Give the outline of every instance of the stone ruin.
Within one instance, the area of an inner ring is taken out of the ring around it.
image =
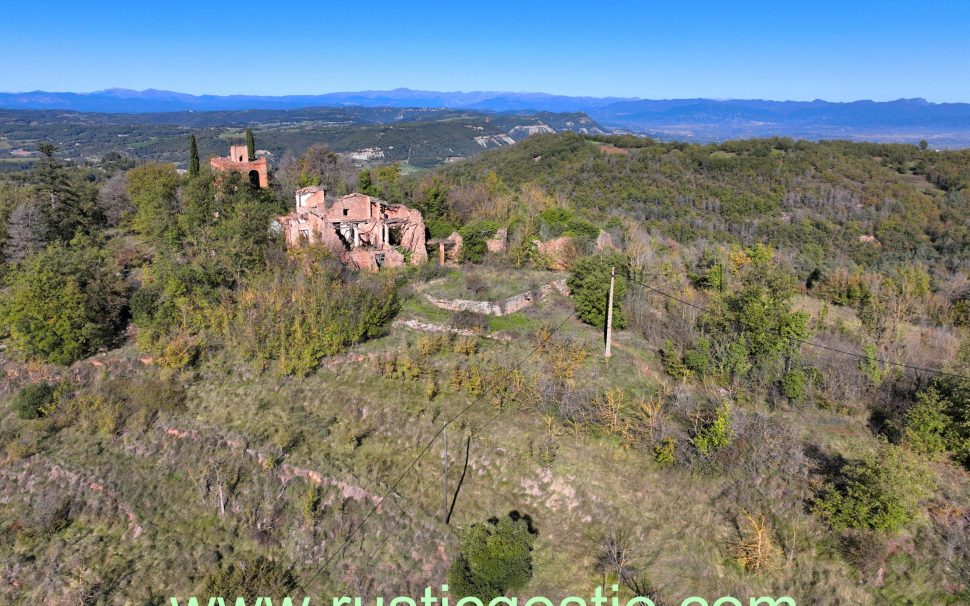
[[[248,150],[246,145],[231,145],[228,157],[210,157],[210,166],[214,171],[223,172],[235,171],[240,173],[249,180],[251,184],[260,188],[265,188],[269,187],[268,178],[268,166],[266,157],[260,157],[250,161],[248,157]]]
[[[283,234],[287,248],[313,244],[323,245],[335,252],[343,263],[356,269],[377,271],[384,267],[402,267],[408,262],[414,266],[428,262],[425,239],[425,225],[421,212],[401,204],[390,203],[361,193],[352,193],[336,199],[326,197],[325,188],[314,186],[297,190],[295,196],[296,206],[294,211],[277,219],[276,224]]]

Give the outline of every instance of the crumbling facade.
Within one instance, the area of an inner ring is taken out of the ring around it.
[[[354,193],[335,199],[327,199],[324,188],[315,186],[296,190],[294,211],[276,219],[288,247],[317,244],[326,246],[335,252],[345,264],[355,268],[376,271],[383,267],[398,267],[407,264],[425,264],[428,259],[425,243],[425,225],[421,212],[401,204],[394,204],[360,193]]]
[[[231,145],[229,156],[225,157],[214,157],[210,159],[210,165],[213,170],[222,172],[237,171],[247,178],[252,185],[262,188],[268,188],[268,173],[267,158],[259,157],[252,161],[248,160],[248,150],[246,145]]]

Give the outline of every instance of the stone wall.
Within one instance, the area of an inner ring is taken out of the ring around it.
[[[466,311],[491,316],[502,316],[518,312],[555,293],[566,295],[569,294],[565,279],[561,279],[542,286],[538,288],[509,298],[501,301],[481,301],[457,299],[439,299],[428,294],[423,295],[429,302],[439,308],[454,312]]]

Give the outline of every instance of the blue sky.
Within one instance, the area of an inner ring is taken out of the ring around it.
[[[641,1],[606,2],[542,1],[441,2],[437,0],[353,2],[281,0],[274,2],[106,2],[17,0],[6,5],[0,23],[5,58],[0,75],[0,91],[52,90],[85,92],[113,87],[166,89],[197,94],[315,94],[338,91],[390,89],[539,91],[573,95],[678,98],[682,97],[855,100],[923,97],[935,102],[970,101],[970,1],[915,2],[908,0],[817,2]]]

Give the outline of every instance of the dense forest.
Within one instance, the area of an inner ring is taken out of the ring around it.
[[[183,154],[188,171],[115,153],[83,167],[68,162],[53,144],[41,144],[31,170],[5,173],[0,181],[0,358],[6,375],[0,394],[0,600],[6,603],[163,604],[170,595],[390,595],[448,581],[454,595],[579,595],[598,583],[665,605],[691,595],[792,595],[802,604],[966,604],[970,591],[970,151],[934,151],[923,146],[761,139],[702,145],[564,133],[536,135],[474,158],[414,173],[392,163],[358,171],[346,157],[320,144],[274,163],[270,190],[255,189],[237,173],[215,174]],[[421,209],[431,238],[462,236],[461,263],[356,274],[323,248],[285,249],[269,224],[290,206],[294,189],[315,183],[338,195],[355,190]],[[446,311],[428,303],[430,291],[483,300],[563,279],[570,290],[505,317]],[[437,437],[447,421],[453,442],[450,472],[442,471]],[[616,330],[613,357],[602,359],[602,335],[609,310]],[[607,310],[610,275],[615,270],[614,309]],[[452,481],[442,516],[442,473]],[[486,243],[504,233],[499,250]]]

